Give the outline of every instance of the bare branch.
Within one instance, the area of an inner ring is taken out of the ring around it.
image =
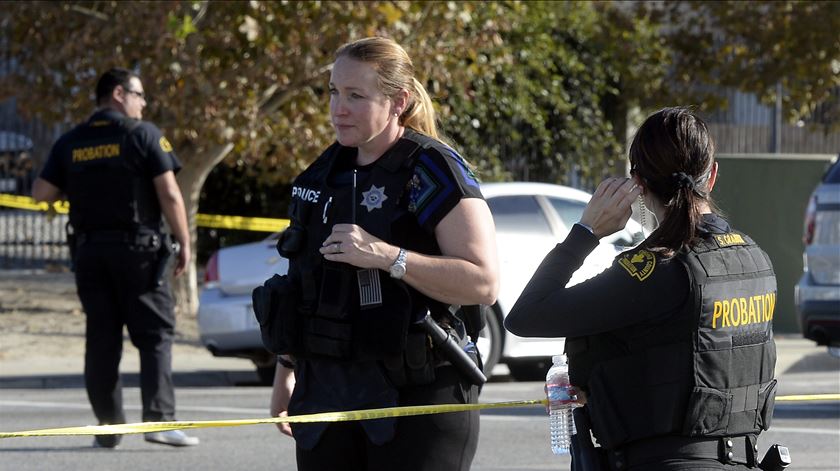
[[[71,11],[103,21],[109,21],[111,18],[107,15],[101,12],[85,7],[78,5],[70,5],[69,8]]]
[[[267,90],[259,104],[259,115],[270,114],[278,109],[290,99],[303,87],[311,83],[323,74],[331,70],[332,63],[320,67],[313,72],[301,79],[293,82],[281,90],[278,90],[278,85],[273,85]]]
[[[208,10],[210,2],[207,0],[203,0],[205,1],[200,2],[200,7],[198,11],[192,20],[194,25],[198,27],[200,22],[203,20]]]
[[[426,22],[430,20],[432,15],[430,15],[431,11],[435,7],[434,2],[426,2],[424,10],[421,14],[419,22],[411,27],[410,32],[402,41],[405,44],[412,44],[420,31],[424,31]],[[392,2],[396,7],[400,7],[396,2]]]

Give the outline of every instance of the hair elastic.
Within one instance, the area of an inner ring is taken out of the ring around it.
[[[689,189],[690,191],[694,191],[696,183],[692,177],[683,172],[676,172],[671,175],[673,181],[678,189]]]

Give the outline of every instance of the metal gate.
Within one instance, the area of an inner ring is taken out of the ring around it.
[[[69,252],[66,245],[64,229],[68,219],[66,214],[46,213],[23,197],[29,196],[43,157],[60,132],[60,127],[47,126],[35,120],[22,120],[15,112],[15,103],[13,99],[0,104],[0,269],[30,268],[65,269],[69,266]]]

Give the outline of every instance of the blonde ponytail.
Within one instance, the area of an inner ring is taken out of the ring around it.
[[[409,102],[406,108],[399,117],[400,124],[417,132],[430,136],[451,146],[437,128],[436,115],[432,101],[423,85],[414,77],[414,66],[409,56],[401,46],[391,39],[380,37],[369,37],[343,45],[336,53],[336,59],[346,56],[372,65],[377,72],[380,90],[388,97],[393,98],[402,90],[409,91]]]
[[[435,113],[432,101],[424,87],[416,78],[412,78],[413,89],[411,93],[410,104],[400,117],[400,123],[404,126],[439,140],[441,138],[438,134]]]

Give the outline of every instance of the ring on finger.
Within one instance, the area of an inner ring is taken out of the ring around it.
[[[341,242],[336,242],[335,245],[336,253],[340,253],[342,252],[341,247]]]

